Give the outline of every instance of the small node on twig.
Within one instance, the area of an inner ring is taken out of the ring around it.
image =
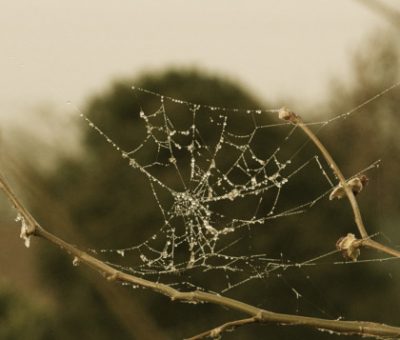
[[[79,258],[75,256],[73,259],[72,264],[72,265],[76,267],[79,266],[80,262],[80,259]]]
[[[213,338],[214,339],[221,339],[221,336],[222,330],[219,326],[218,328],[216,328],[212,330],[211,331],[209,337]]]
[[[362,175],[355,177],[346,182],[349,187],[352,191],[354,195],[356,195],[362,191],[362,190],[367,184],[369,180],[367,176],[363,175]],[[346,196],[346,193],[341,183],[334,188],[329,196],[330,201],[331,200],[335,199],[340,199]]]
[[[119,276],[117,271],[113,273],[114,274],[108,275],[106,277],[109,282],[110,281],[114,281],[118,280],[118,276]]]
[[[354,234],[350,233],[348,233],[346,237],[341,237],[336,243],[336,248],[340,251],[341,251],[344,258],[346,259],[350,259],[355,262],[358,258],[360,254],[359,244],[360,246],[360,244]]]
[[[253,317],[255,321],[262,321],[263,319],[263,315],[262,311],[260,311]]]
[[[33,233],[34,233],[34,229],[30,228],[29,227],[29,226],[25,220],[24,216],[22,216],[19,212],[17,216],[15,219],[16,222],[21,222],[21,225],[20,238],[24,240],[24,244],[26,248],[29,248],[30,246],[30,238]]]
[[[283,107],[279,110],[278,115],[279,119],[291,122],[295,124],[298,117],[296,114],[285,107]]]

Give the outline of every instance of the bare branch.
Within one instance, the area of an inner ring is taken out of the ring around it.
[[[367,238],[368,234],[364,225],[359,207],[356,199],[353,193],[340,169],[328,151],[318,138],[309,128],[302,120],[300,116],[296,116],[295,122],[307,135],[314,143],[321,152],[331,168],[339,179],[341,185],[344,189],[351,205],[353,212],[356,224],[362,238]]]
[[[255,307],[240,301],[219,295],[201,291],[181,292],[169,286],[159,283],[154,282],[129,274],[120,271],[59,238],[46,230],[36,222],[18,199],[2,176],[0,174],[0,188],[29,225],[30,234],[44,239],[52,243],[72,256],[74,260],[86,265],[99,272],[110,281],[116,281],[129,283],[147,288],[164,295],[170,297],[172,301],[188,301],[193,303],[204,302],[218,305],[250,315],[251,319],[256,318],[260,322],[267,322],[276,323],[282,325],[298,325],[307,326],[319,330],[324,330],[348,335],[353,334],[363,336],[368,336],[377,338],[386,337],[400,337],[400,327],[396,327],[372,322],[356,321],[331,320],[306,316],[277,313]]]
[[[400,257],[400,251],[384,245],[369,238],[365,239],[360,240],[360,246],[361,246],[377,250],[382,252],[396,257]]]
[[[353,211],[355,222],[361,236],[361,240],[357,240],[358,247],[366,247],[386,253],[396,257],[400,257],[400,251],[381,244],[375,241],[371,240],[363,222],[359,206],[352,189],[346,180],[340,169],[328,151],[311,129],[306,125],[304,123],[301,117],[286,108],[282,108],[279,112],[279,118],[290,122],[300,127],[321,152],[325,159],[340,181],[340,186],[344,189]]]

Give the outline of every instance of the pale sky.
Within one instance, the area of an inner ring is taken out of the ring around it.
[[[345,80],[353,54],[374,31],[387,28],[391,25],[382,17],[356,1],[348,0],[164,0],[123,0],[119,1],[87,0],[83,1],[25,0],[2,0],[0,19],[0,44],[1,48],[0,77],[0,126],[11,120],[24,123],[39,108],[48,106],[52,112],[59,114],[67,110],[66,102],[70,100],[77,105],[82,105],[87,97],[109,85],[110,81],[119,77],[135,76],[146,70],[162,69],[168,66],[197,66],[213,73],[226,75],[239,80],[263,100],[281,98],[287,96],[295,100],[310,103],[327,95],[329,81],[334,77]],[[400,0],[381,0],[381,2],[400,10]]]

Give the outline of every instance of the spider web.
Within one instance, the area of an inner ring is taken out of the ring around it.
[[[270,257],[267,252],[251,252],[249,230],[272,225],[275,220],[304,213],[327,197],[338,181],[324,161],[320,160],[315,150],[305,159],[299,155],[309,143],[303,134],[292,124],[280,121],[277,116],[279,109],[239,109],[197,104],[162,95],[145,89],[131,87],[140,107],[139,113],[131,113],[138,116],[144,137],[141,142],[125,150],[100,128],[101,123],[94,122],[77,108],[81,117],[116,150],[132,169],[147,181],[162,221],[156,232],[143,242],[114,249],[92,249],[93,253],[116,254],[122,257],[134,258],[129,265],[106,262],[121,270],[185,289],[202,289],[224,293],[252,280],[266,278],[273,273],[288,269],[316,265],[318,261],[338,252],[333,250],[305,261],[294,263],[283,257]],[[294,204],[289,200],[282,198],[290,196],[297,178],[315,174],[315,180],[325,188],[324,192],[309,190],[302,194],[302,201]],[[344,119],[362,107],[400,85],[397,83],[349,111],[324,121],[309,124],[318,132],[324,127],[338,119]],[[211,273],[221,273],[222,280],[212,287],[203,287],[204,282],[197,279],[196,274]],[[379,160],[354,174],[364,173],[379,166]],[[150,97],[154,105],[141,106],[144,97]],[[302,296],[294,287],[289,287],[298,300]],[[344,261],[331,261],[330,264],[342,264]]]

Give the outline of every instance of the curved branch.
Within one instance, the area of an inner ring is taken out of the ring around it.
[[[267,322],[276,323],[282,325],[298,325],[307,326],[319,330],[325,330],[347,335],[352,334],[379,338],[384,337],[400,337],[400,327],[396,327],[372,322],[333,320],[274,312],[262,309],[256,307],[237,300],[219,295],[201,291],[183,292],[177,290],[167,285],[151,281],[129,274],[120,271],[112,267],[91,255],[66,242],[49,232],[39,225],[22,204],[1,175],[0,176],[0,187],[12,204],[22,216],[28,225],[29,223],[27,237],[33,235],[47,240],[74,257],[74,264],[82,263],[99,272],[110,281],[116,281],[129,283],[147,288],[164,295],[168,297],[173,301],[184,301],[193,303],[206,302],[226,307],[243,313],[255,318],[260,322]]]
[[[308,136],[314,143],[321,152],[332,169],[340,180],[340,184],[344,189],[348,198],[353,211],[355,222],[361,235],[360,246],[371,248],[388,254],[396,257],[400,257],[400,251],[384,245],[380,244],[380,243],[370,239],[369,234],[368,234],[364,225],[358,203],[352,190],[347,184],[346,180],[342,173],[340,169],[328,151],[321,142],[318,138],[304,123],[300,117],[296,115],[296,123]]]
[[[306,134],[313,142],[321,152],[331,168],[339,179],[341,185],[345,191],[348,198],[353,211],[355,222],[362,238],[368,238],[368,234],[364,225],[359,207],[356,199],[352,191],[348,185],[345,178],[340,169],[328,151],[315,134],[310,130],[308,126],[304,124],[304,123],[300,117],[296,115],[295,122]]]
[[[300,116],[291,111],[286,108],[282,108],[279,112],[279,118],[290,122],[300,127],[320,151],[331,168],[338,178],[346,194],[352,208],[355,222],[361,236],[361,239],[357,241],[358,246],[366,247],[377,250],[396,257],[400,257],[400,251],[381,244],[371,239],[364,225],[358,203],[353,192],[347,183],[345,178],[340,169],[328,151],[311,129],[305,124]]]

